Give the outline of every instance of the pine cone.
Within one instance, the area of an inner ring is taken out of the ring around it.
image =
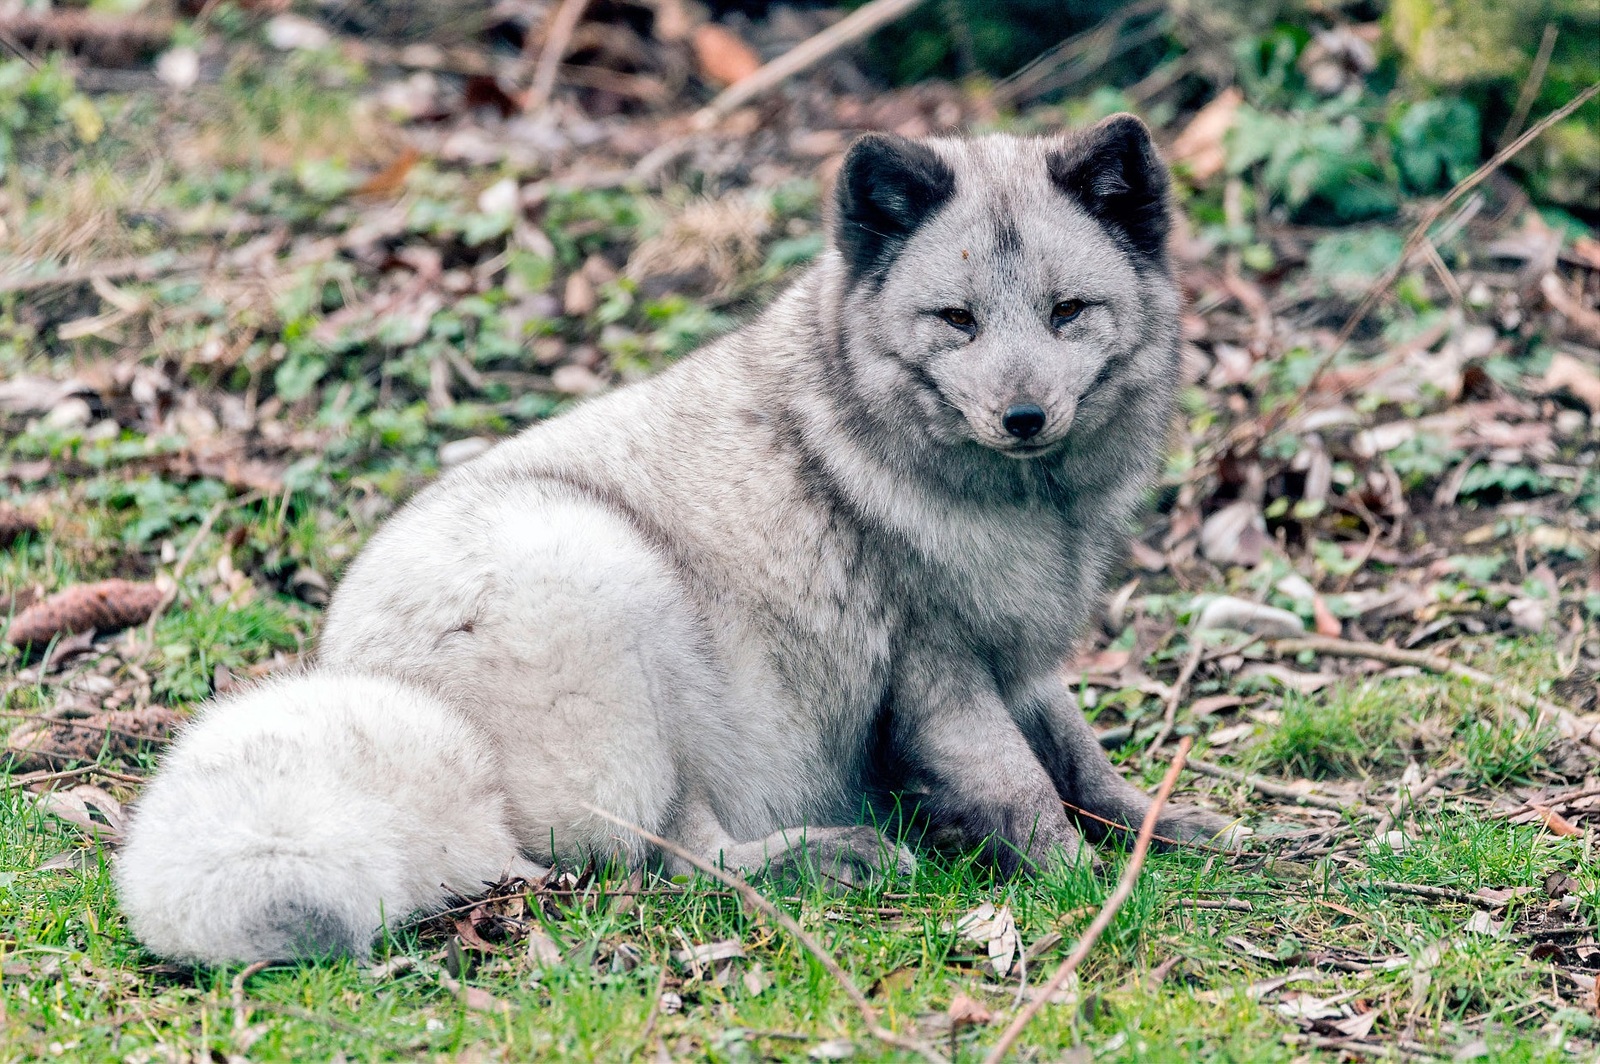
[[[7,637],[11,644],[20,648],[31,644],[42,649],[53,637],[92,630],[103,633],[136,625],[148,619],[163,597],[162,592],[155,584],[114,579],[74,586],[52,595],[22,611],[12,622]]]

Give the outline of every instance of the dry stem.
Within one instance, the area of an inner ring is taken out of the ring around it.
[[[1244,784],[1261,794],[1278,799],[1344,813],[1359,812],[1359,808],[1331,797],[1301,791],[1289,785],[1278,783],[1263,777],[1217,765],[1198,759],[1189,761],[1189,768],[1198,773]]]
[[[724,90],[694,117],[694,127],[705,130],[745,103],[781,84],[785,80],[921,5],[925,0],[872,0],[837,23],[807,39]]]
[[[1459,677],[1487,687],[1536,710],[1542,718],[1548,718],[1563,736],[1574,741],[1600,747],[1600,722],[1586,721],[1568,709],[1474,668],[1426,651],[1407,650],[1376,643],[1320,637],[1306,637],[1274,640],[1270,644],[1279,654],[1292,655],[1305,651],[1332,656],[1378,660],[1392,664],[1413,666],[1435,673]]]
[[[588,5],[588,0],[563,0],[552,16],[524,110],[535,111],[542,109],[549,101],[554,91],[561,64],[584,12]]]
[[[1000,1064],[1028,1022],[1050,1001],[1093,948],[1133,890],[1150,846],[1159,815],[1174,787],[1192,744],[1192,738],[1187,736],[1181,740],[1173,759],[1146,813],[1132,852],[1117,885],[1070,954],[1013,1020],[984,1059],[984,1064]]]
[[[1201,660],[1205,647],[1201,642],[1196,641],[1184,663],[1169,695],[1161,728],[1146,751],[1147,756],[1156,753],[1171,734],[1176,722],[1176,715],[1187,688]]]
[[[743,879],[686,850],[677,844],[601,809],[586,803],[584,808],[619,827],[629,831],[662,850],[680,859],[736,891],[746,903],[784,928],[829,972],[844,991],[862,1017],[870,1034],[881,1042],[915,1053],[934,1064],[948,1064],[945,1058],[935,1050],[920,1041],[900,1035],[879,1024],[877,1011],[832,955],[792,917],[767,899]]]
[[[1446,778],[1458,770],[1459,765],[1452,765],[1428,775],[1414,787],[1401,786],[1395,800],[1380,819],[1374,830],[1374,837],[1381,837],[1409,810],[1414,810],[1418,802],[1428,795]]]

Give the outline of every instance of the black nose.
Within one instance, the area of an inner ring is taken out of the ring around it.
[[[1031,439],[1042,430],[1046,421],[1046,414],[1039,406],[1031,404],[1020,404],[1008,408],[1004,414],[1002,421],[1003,426],[1009,434],[1023,440]]]

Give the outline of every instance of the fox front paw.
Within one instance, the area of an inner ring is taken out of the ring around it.
[[[890,873],[908,877],[915,872],[916,859],[906,847],[896,844],[872,827],[859,826],[813,830],[768,865],[768,875],[780,878],[799,878],[811,881],[830,889],[843,891],[861,888]]]
[[[1193,844],[1230,851],[1240,849],[1245,841],[1253,832],[1247,826],[1213,812],[1193,806],[1175,805],[1165,809],[1158,820],[1155,832],[1159,842],[1168,845]]]

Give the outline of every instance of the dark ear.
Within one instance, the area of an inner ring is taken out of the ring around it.
[[[1131,114],[1120,114],[1111,116],[1084,133],[1078,141],[1050,154],[1047,161],[1051,178],[1062,191],[1075,198],[1104,225],[1121,235],[1135,254],[1153,265],[1166,262],[1166,245],[1170,222],[1167,200],[1168,175],[1143,122]]]
[[[910,234],[950,199],[955,191],[955,172],[931,147],[901,137],[871,133],[859,139],[850,149],[840,169],[836,191],[835,241],[854,277],[881,276]]]

